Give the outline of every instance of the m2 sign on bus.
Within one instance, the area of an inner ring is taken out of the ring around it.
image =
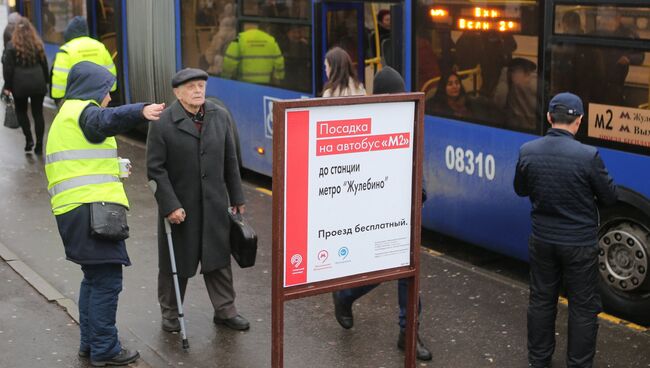
[[[284,221],[284,287],[287,287],[409,265],[411,244],[411,210],[413,170],[413,152],[415,101],[360,104],[287,109],[285,113],[285,145],[284,168],[285,172]]]

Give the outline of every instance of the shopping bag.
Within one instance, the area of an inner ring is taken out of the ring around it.
[[[15,110],[14,101],[11,95],[7,95],[3,94],[2,96],[2,100],[5,106],[5,113],[4,126],[12,129],[16,129],[20,127],[16,114]]]

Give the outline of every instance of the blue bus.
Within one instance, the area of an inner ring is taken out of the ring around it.
[[[549,127],[544,112],[551,95],[568,90],[582,97],[587,111],[577,139],[598,147],[610,172],[622,191],[618,205],[600,210],[600,290],[607,311],[642,324],[650,324],[650,279],[647,275],[650,238],[650,22],[650,5],[644,0],[601,1],[591,0],[404,0],[400,1],[302,0],[19,0],[10,2],[10,7],[31,19],[43,37],[50,60],[63,41],[62,33],[68,21],[77,14],[88,17],[91,35],[104,42],[113,55],[119,72],[114,100],[123,103],[142,101],[172,101],[170,76],[183,67],[199,67],[209,72],[208,95],[224,102],[232,112],[239,131],[243,167],[270,176],[272,171],[272,108],[274,100],[319,96],[324,81],[323,56],[328,49],[337,45],[348,51],[367,90],[372,90],[372,74],[387,64],[402,72],[409,90],[426,93],[424,179],[428,197],[423,210],[423,227],[523,260],[528,258],[527,239],[531,231],[528,199],[516,197],[511,186],[520,145],[544,134]],[[283,52],[285,76],[265,83],[251,83],[221,76],[227,47],[237,34],[255,27],[272,36]]]

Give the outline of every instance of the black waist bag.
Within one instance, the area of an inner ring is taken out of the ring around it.
[[[117,241],[129,238],[129,228],[127,224],[126,211],[126,207],[115,203],[95,202],[90,204],[90,221],[91,235],[96,238]]]
[[[241,268],[245,268],[254,266],[256,258],[257,246],[257,236],[255,232],[248,222],[239,213],[235,214],[228,211],[231,219],[230,239],[231,253],[233,257]]]

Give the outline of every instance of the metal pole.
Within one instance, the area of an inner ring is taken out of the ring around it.
[[[168,246],[171,264],[174,285],[179,317],[178,317],[180,324],[181,328],[182,344],[183,349],[189,349],[189,343],[187,337],[184,319],[184,315],[182,301],[178,279],[175,257],[172,238],[171,233],[171,226],[168,219],[164,217],[164,222],[165,230],[167,237]]]
[[[167,236],[168,249],[170,257],[171,266],[172,270],[172,274],[179,317],[178,317],[181,328],[182,344],[183,349],[189,349],[189,343],[187,337],[184,319],[184,315],[177,272],[173,242],[171,232],[171,226],[167,218],[163,218],[166,236]],[[157,183],[153,180],[149,180],[148,185],[155,196],[157,189]]]

